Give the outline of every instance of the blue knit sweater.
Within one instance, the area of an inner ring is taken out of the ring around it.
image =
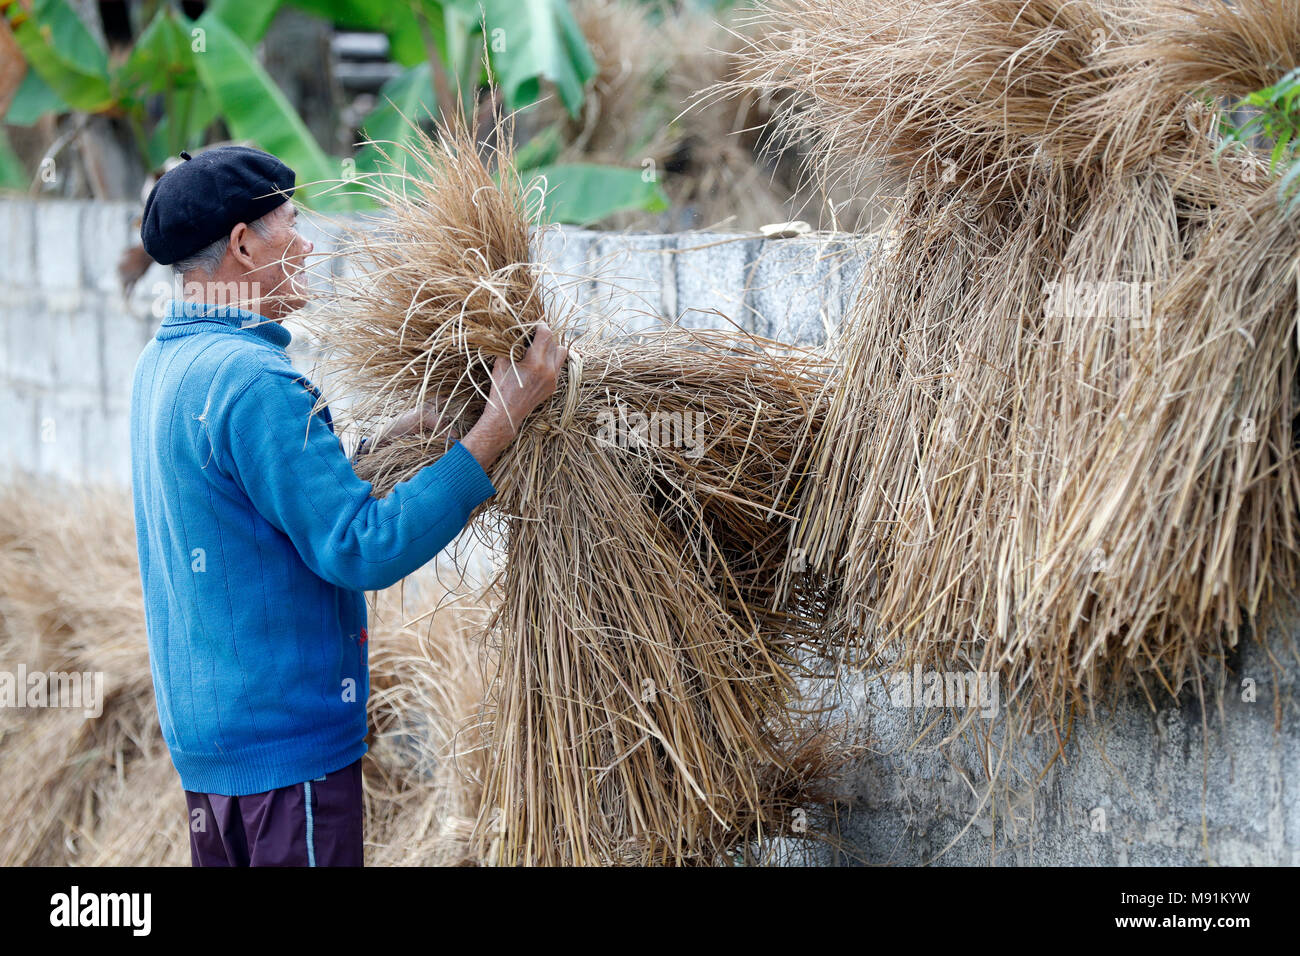
[[[243,310],[172,301],[163,322],[137,363],[133,384],[131,442],[134,504],[152,674],[161,729],[185,790],[245,796],[312,779],[347,766],[365,753],[368,662],[364,590],[386,588],[433,558],[463,528],[472,510],[496,491],[474,457],[459,443],[381,500],[370,497],[371,485],[356,476],[327,412],[312,413],[319,392],[293,368],[284,350],[291,337],[285,327]]]

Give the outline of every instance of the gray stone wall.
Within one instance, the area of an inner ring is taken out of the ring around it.
[[[1297,733],[1297,656],[1287,637],[1277,635],[1273,658],[1249,641],[1224,676],[1222,709],[1158,699],[1156,709],[1134,694],[1093,719],[1077,716],[1069,742],[1053,762],[1050,733],[1016,756],[1002,786],[990,791],[984,767],[999,749],[969,733],[946,746],[912,745],[920,726],[935,713],[896,706],[874,678],[852,687],[848,704],[870,733],[872,754],[845,786],[855,803],[838,817],[841,850],[822,853],[825,863],[1133,865],[1218,863],[1299,864],[1300,849],[1300,737]],[[73,482],[129,482],[128,416],[131,375],[136,357],[159,322],[170,282],[169,271],[154,265],[124,297],[117,274],[117,259],[136,239],[135,204],[0,200],[0,421],[0,472],[22,471]],[[549,264],[551,284],[590,322],[609,321],[630,331],[674,321],[693,327],[726,327],[729,323],[788,342],[821,343],[833,332],[858,285],[869,245],[848,235],[774,240],[728,235],[620,236],[567,228],[538,235],[539,259]],[[309,375],[316,356],[311,342],[296,328],[294,358]],[[305,227],[321,251],[331,248],[327,237],[310,223]]]
[[[128,413],[131,378],[137,356],[156,328],[169,295],[171,272],[155,264],[137,281],[129,297],[124,295],[117,268],[122,253],[138,242],[137,204],[55,200],[0,199],[0,416],[8,425],[0,442],[0,473],[21,470],[67,481],[129,483]],[[775,240],[720,234],[618,236],[565,227],[543,231],[537,237],[539,261],[547,263],[549,282],[576,307],[584,324],[609,322],[630,332],[674,321],[693,327],[727,327],[719,311],[740,327],[786,341],[818,343],[839,320],[864,259],[860,241],[848,235]],[[317,353],[303,329],[290,321],[296,340],[290,350],[303,372],[311,374]],[[320,252],[327,253],[333,244],[319,226],[309,221],[303,227]],[[325,279],[338,263],[325,260],[316,273]]]
[[[133,212],[127,204],[100,204],[52,199],[42,202],[0,201],[0,400],[0,418],[5,425],[0,443],[0,468],[18,468],[71,481],[127,481],[130,473],[121,451],[127,434],[130,370],[151,329],[139,310],[125,304],[116,275],[117,256],[127,247]]]
[[[846,794],[855,801],[837,817],[843,850],[828,849],[819,857],[826,863],[981,865],[1159,866],[1300,864],[1300,752],[1297,696],[1298,665],[1292,633],[1272,633],[1268,640],[1276,661],[1255,640],[1245,640],[1226,668],[1208,681],[1206,709],[1188,692],[1179,706],[1166,695],[1154,696],[1155,708],[1139,692],[1127,695],[1092,718],[1076,714],[1068,744],[1058,753],[1051,729],[1006,751],[1001,726],[976,719],[971,731],[945,746],[935,745],[952,723],[945,721],[919,745],[911,744],[939,712],[895,706],[882,682],[874,678],[855,688],[850,706],[868,732],[872,754],[846,783]],[[991,786],[984,768],[1004,761],[998,784]]]

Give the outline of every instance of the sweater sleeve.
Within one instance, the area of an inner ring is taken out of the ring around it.
[[[436,556],[464,527],[474,509],[496,491],[476,459],[460,443],[379,500],[370,496],[372,485],[357,476],[338,438],[319,416],[312,413],[314,399],[288,364],[265,367],[230,400],[214,434],[214,454],[266,520],[287,535],[312,571],[333,584],[355,590],[377,590],[392,585]]]

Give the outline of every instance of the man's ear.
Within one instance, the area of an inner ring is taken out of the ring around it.
[[[256,264],[249,248],[248,243],[251,237],[251,231],[246,223],[238,223],[232,229],[230,235],[229,250],[239,264],[247,271],[253,269]]]

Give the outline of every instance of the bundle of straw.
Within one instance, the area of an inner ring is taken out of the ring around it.
[[[829,412],[816,440],[815,469],[791,542],[844,582],[834,617],[843,635],[902,665],[1002,672],[1031,709],[1061,725],[1071,705],[1132,681],[1177,693],[1271,599],[1295,592],[1298,489],[1294,461],[1296,275],[1300,228],[1281,211],[1276,181],[1237,159],[1214,162],[1216,102],[1280,78],[1300,56],[1300,7],[1256,1],[1141,5],[1074,0],[782,1],[772,27],[798,31],[797,43],[752,45],[743,87],[795,88],[800,102],[783,119],[817,148],[826,173],[852,179],[887,171],[902,187],[887,247],[840,336],[844,375],[829,386]]]
[[[0,799],[8,810],[0,844],[0,865],[189,865],[190,859],[184,793],[160,733],[151,682],[130,498],[117,489],[73,489],[14,482],[0,489],[0,669],[13,674],[21,662],[30,672],[103,672],[105,697],[101,715],[87,718],[81,709],[0,709]],[[376,595],[371,620],[370,748],[364,760],[367,865],[444,865],[476,861],[467,839],[479,809],[484,753],[480,733],[488,671],[478,634],[488,610],[447,598],[443,585],[423,572],[405,585]]]
[[[371,644],[370,746],[365,765],[367,865],[442,866],[476,863],[469,837],[480,809],[486,759],[484,728],[492,662],[478,637],[491,610],[460,597],[450,599],[441,583],[424,573],[418,575],[414,596],[406,585],[376,594],[370,622]]]
[[[828,581],[806,574],[781,602],[774,599],[793,512],[801,494],[809,437],[824,411],[818,400],[824,369],[818,357],[747,335],[668,330],[636,338],[596,337],[574,343],[557,394],[530,417],[491,473],[497,491],[479,525],[502,534],[508,554],[488,635],[497,658],[487,776],[474,838],[484,861],[506,863],[715,863],[731,852],[813,818],[823,778],[849,754],[798,708],[794,675],[825,652],[814,624],[830,602]],[[576,324],[531,263],[528,212],[535,196],[515,178],[508,146],[498,155],[495,178],[461,124],[453,121],[437,142],[425,138],[411,151],[412,173],[388,172],[365,182],[388,216],[349,230],[340,248],[356,276],[341,281],[316,313],[317,333],[346,389],[354,423],[363,429],[421,401],[437,400],[449,426],[464,434],[484,407],[493,359],[519,358],[539,319],[573,339]],[[359,470],[381,495],[446,449],[445,435],[402,439],[361,459]],[[657,436],[646,423],[670,424],[671,436]]]
[[[95,490],[67,501],[49,488],[12,484],[0,491],[0,668],[12,674],[23,664],[29,673],[102,674],[102,713],[87,718],[83,708],[0,709],[0,793],[9,823],[0,834],[0,860],[7,865],[56,865],[71,861],[109,863],[142,857],[157,862],[188,860],[183,796],[178,785],[164,795],[157,787],[161,766],[171,771],[171,783],[177,782],[161,738],[152,692],[130,502],[121,495]]]

